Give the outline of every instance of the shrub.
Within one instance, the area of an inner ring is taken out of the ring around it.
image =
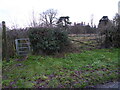
[[[10,30],[6,32],[7,36],[7,42],[8,50],[9,54],[8,52],[9,57],[14,57],[12,56],[16,55],[16,50],[15,43],[15,39],[24,38],[28,38],[28,31],[25,29],[17,29],[19,30],[15,29],[14,30]]]
[[[63,51],[65,47],[69,45],[69,41],[68,38],[67,33],[62,30],[60,30],[56,28],[30,28],[29,32],[29,36],[31,44],[32,50],[33,48],[33,52],[34,54],[38,54],[42,51],[43,53],[50,54],[54,54],[55,52],[59,52]]]
[[[104,32],[103,33],[105,37],[104,38],[103,42],[101,44],[102,47],[108,48],[113,47],[118,47],[116,48],[120,47],[120,41],[119,43],[120,38],[120,34],[117,28],[111,28],[104,30]]]
[[[115,22],[116,22],[114,26],[112,27],[108,26],[110,27],[108,28],[104,31],[105,37],[105,39],[102,45],[103,45],[107,48],[111,47],[115,47],[119,48],[120,46],[120,16],[118,15],[116,15],[115,18]]]

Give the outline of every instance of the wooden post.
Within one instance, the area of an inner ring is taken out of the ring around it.
[[[7,47],[7,43],[6,32],[6,28],[5,21],[2,21],[2,30],[3,28],[2,35],[2,60],[4,60],[4,59],[8,62],[9,61],[8,56]]]

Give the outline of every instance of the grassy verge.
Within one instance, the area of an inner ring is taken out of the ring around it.
[[[63,58],[58,58],[37,56],[31,55],[25,60],[18,60],[18,58],[11,59],[11,62],[9,63],[3,62],[3,78],[2,85],[3,83],[3,88],[7,87],[26,88],[42,88],[46,87],[55,88],[68,88],[66,87],[73,88],[80,87],[82,88],[87,86],[94,85],[100,83],[102,83],[109,80],[113,80],[118,78],[118,67],[120,66],[118,62],[118,52],[120,49],[98,49],[100,50],[85,51],[81,53],[75,54],[74,53],[68,54]]]

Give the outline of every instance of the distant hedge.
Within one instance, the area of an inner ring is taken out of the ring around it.
[[[57,28],[30,28],[29,31],[29,37],[31,44],[31,48],[32,46],[33,52],[34,54],[38,54],[42,52],[42,53],[49,54],[53,54],[57,52],[61,52],[65,50],[64,49],[68,46],[69,46],[69,42],[70,44],[67,33],[63,30],[61,30]]]

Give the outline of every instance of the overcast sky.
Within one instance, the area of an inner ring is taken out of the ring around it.
[[[56,10],[58,10],[58,17],[63,16],[69,16],[72,23],[77,22],[83,22],[87,23],[85,24],[90,23],[91,17],[93,17],[93,23],[98,24],[99,20],[102,16],[107,16],[110,18],[108,19],[113,19],[113,18],[118,11],[118,1],[120,1],[120,0],[0,0],[0,21],[2,22],[3,20],[6,21],[6,25],[9,27],[10,27],[15,24],[18,24],[18,27],[24,27],[29,25],[30,24],[30,20],[32,17],[32,12],[34,11],[36,19],[37,18],[39,18],[39,14],[42,12],[52,8]]]

